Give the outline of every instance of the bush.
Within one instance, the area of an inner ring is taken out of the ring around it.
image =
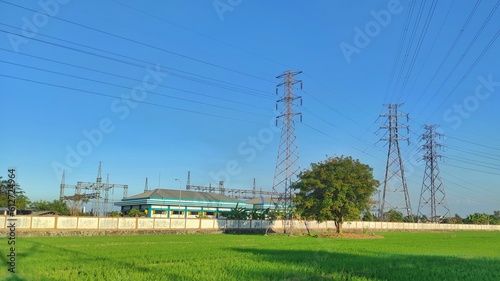
[[[142,217],[146,215],[146,213],[134,208],[129,211],[129,217]]]

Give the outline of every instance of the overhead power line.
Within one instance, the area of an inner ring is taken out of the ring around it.
[[[14,33],[1,29],[0,32],[6,33],[32,40],[46,44],[97,57],[132,66],[139,68],[144,68],[153,65],[158,65],[166,72],[173,76],[217,87],[228,89],[262,98],[273,99],[267,92],[232,83],[185,71],[159,64],[128,56],[78,43],[51,36],[39,34],[39,36],[44,37],[96,51],[111,55],[109,56],[101,54],[56,43],[36,38],[31,38],[21,34]],[[20,28],[14,27],[6,24],[0,23],[1,25],[20,30]],[[126,60],[116,58],[111,56],[114,56],[126,59]],[[184,74],[195,76],[193,77],[182,75]],[[131,61],[139,62],[138,64]]]
[[[129,90],[130,87],[100,80],[93,79],[87,78],[80,76],[44,69],[36,67],[19,64],[0,60],[0,62],[13,65],[20,67],[28,68],[36,70],[63,76],[79,79],[92,82],[97,83],[103,84],[120,88]],[[232,108],[208,103],[189,99],[180,97],[173,96],[145,90],[146,93],[168,98],[180,100],[209,106],[223,109],[246,113],[271,117],[270,115],[252,112],[240,109]]]
[[[0,50],[8,52],[15,53],[16,55],[25,56],[58,64],[72,67],[89,71],[103,74],[120,78],[136,82],[142,83],[142,80],[121,75],[96,69],[86,67],[68,63],[56,60],[45,58],[25,53],[17,53],[11,50],[0,47]],[[164,85],[158,85],[158,87],[169,89],[209,98],[229,102],[239,104],[251,107],[262,109],[268,109],[265,107],[255,105],[227,99],[206,94],[204,94],[188,90],[178,88]]]
[[[4,77],[33,83],[65,89],[84,93],[99,96],[117,99],[120,99],[120,97],[102,93],[81,89],[51,83],[45,82],[19,77],[4,74],[0,74],[0,77]],[[165,108],[180,111],[198,114],[208,116],[226,119],[245,122],[257,124],[262,125],[262,123],[231,117],[224,116],[215,114],[186,109],[169,106],[149,102],[141,101],[133,101],[137,103],[143,104]]]
[[[497,1],[496,5],[489,14],[467,47],[455,64],[452,69],[448,74],[445,79],[438,88],[435,92],[439,93],[449,79],[455,72],[460,64],[461,63],[477,40],[477,39],[484,29],[487,24],[490,20],[496,11],[500,4],[500,1]],[[459,87],[463,83],[470,73],[497,39],[500,34],[500,30],[498,30],[494,37],[489,41],[484,49],[452,89],[445,97],[439,105],[437,106],[435,111],[429,117],[433,116],[437,111],[451,96]],[[429,103],[430,105],[435,97],[439,96],[434,94]],[[418,118],[421,114],[417,115],[417,119]]]
[[[289,68],[290,66],[282,63],[270,58],[261,55],[254,52],[250,50],[239,47],[226,41],[221,40],[194,30],[173,22],[166,19],[153,14],[132,6],[115,0],[110,0],[118,5],[125,7],[134,11],[141,14],[151,17],[155,19],[169,24],[185,31],[187,31],[196,35],[222,44],[238,50],[242,51],[251,55],[262,59],[276,64],[281,66]],[[271,82],[271,80],[268,81]]]
[[[19,5],[1,0],[0,2],[14,6],[18,8],[30,11],[36,13],[42,13],[50,17],[58,20],[64,22],[83,28],[117,38],[153,49],[154,49],[177,56],[183,58],[187,59],[221,69],[239,74],[267,82],[275,83],[272,81],[261,77],[230,68],[226,67],[213,63],[200,59],[185,55],[159,47],[146,43],[109,32],[96,28],[55,16],[50,15],[44,12],[35,10]]]
[[[495,150],[500,151],[500,148],[490,146],[474,142],[470,141],[455,137],[449,136],[448,137],[448,138],[457,140],[463,142],[478,146]]]

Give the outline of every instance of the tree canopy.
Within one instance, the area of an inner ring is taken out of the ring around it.
[[[486,225],[489,224],[495,224],[495,221],[493,217],[485,213],[475,213],[467,216],[464,220],[465,223],[470,224]]]
[[[39,200],[41,201],[36,201],[32,203],[31,204],[31,208],[32,207],[37,211],[54,211],[58,213],[60,215],[70,215],[70,209],[66,203],[62,201],[58,200],[54,200],[51,202],[44,200]]]
[[[68,205],[70,212],[71,216],[77,216],[80,214],[80,210],[82,206],[83,205],[89,201],[89,196],[85,194],[74,194],[76,195],[68,196],[63,197],[66,201]]]
[[[15,205],[16,209],[25,209],[30,203],[30,202],[29,198],[25,195],[24,194],[25,192],[18,186],[16,186],[15,191],[16,189],[16,194]],[[5,207],[9,206],[8,205],[8,188],[9,190],[8,181],[6,180],[1,180],[2,177],[0,177],[0,206]]]
[[[380,183],[373,178],[372,168],[355,160],[350,157],[337,157],[329,158],[322,162],[311,164],[311,168],[300,173],[298,177],[299,181],[293,184],[292,188],[298,191],[294,199],[296,211],[300,216],[306,219],[314,219],[321,222],[322,221],[331,220],[335,221],[336,229],[339,234],[342,230],[342,223],[346,220],[352,220],[359,219],[361,213],[366,210],[370,209],[372,202],[371,197]]]

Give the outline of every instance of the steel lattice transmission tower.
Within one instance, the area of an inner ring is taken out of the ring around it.
[[[101,197],[101,190],[103,190],[102,177],[102,169],[101,162],[99,162],[97,178],[96,177],[96,182],[93,186],[92,192],[96,194],[96,196],[95,201],[94,199],[92,203],[92,207],[94,214],[94,216],[98,216],[100,215],[101,207],[101,201],[100,203]]]
[[[447,216],[450,212],[446,199],[444,187],[440,175],[438,161],[442,156],[437,153],[437,151],[442,145],[435,140],[444,136],[437,132],[437,125],[423,125],[426,131],[422,136],[422,138],[425,142],[422,147],[425,152],[424,156],[422,158],[426,164],[423,180],[417,215],[420,217],[424,215],[423,213],[425,209],[430,207],[430,215],[429,220],[432,222],[438,222],[443,218]]]
[[[278,124],[278,119],[282,120],[279,150],[277,158],[273,187],[273,193],[279,194],[277,200],[278,206],[283,208],[285,212],[285,220],[292,220],[292,193],[291,184],[295,179],[300,169],[298,147],[296,140],[295,125],[295,116],[301,116],[301,113],[295,111],[294,108],[296,106],[295,101],[299,99],[302,104],[301,96],[297,96],[294,92],[294,85],[300,83],[302,89],[302,81],[293,78],[303,71],[286,71],[276,78],[283,79],[283,82],[277,85],[277,87],[283,86],[284,90],[283,97],[277,100],[276,109],[278,111],[278,104],[283,102],[283,108],[280,115],[276,117],[276,124]],[[276,92],[278,95],[278,88]]]
[[[407,138],[400,135],[400,129],[406,129],[408,134],[408,126],[403,124],[400,120],[400,117],[405,117],[408,122],[408,114],[400,113],[399,108],[404,104],[387,104],[387,111],[379,117],[386,117],[387,119],[384,125],[379,128],[387,130],[387,132],[382,140],[388,141],[388,150],[387,161],[383,186],[383,194],[381,206],[379,212],[381,219],[385,220],[385,213],[392,209],[397,210],[403,210],[410,219],[412,214],[410,200],[404,171],[404,167],[400,149],[399,142],[401,140],[409,142]]]

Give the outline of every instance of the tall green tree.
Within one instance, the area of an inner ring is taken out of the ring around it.
[[[346,157],[342,156],[328,159],[322,162],[311,164],[311,168],[300,173],[298,177],[299,181],[293,184],[292,188],[298,191],[294,199],[295,208],[300,216],[306,219],[314,219],[320,222],[328,220],[334,220],[337,234],[342,232],[342,223],[347,220],[352,220],[359,219],[362,211],[368,210],[373,202],[370,198],[374,193],[379,182],[373,178],[372,168],[350,157]]]

